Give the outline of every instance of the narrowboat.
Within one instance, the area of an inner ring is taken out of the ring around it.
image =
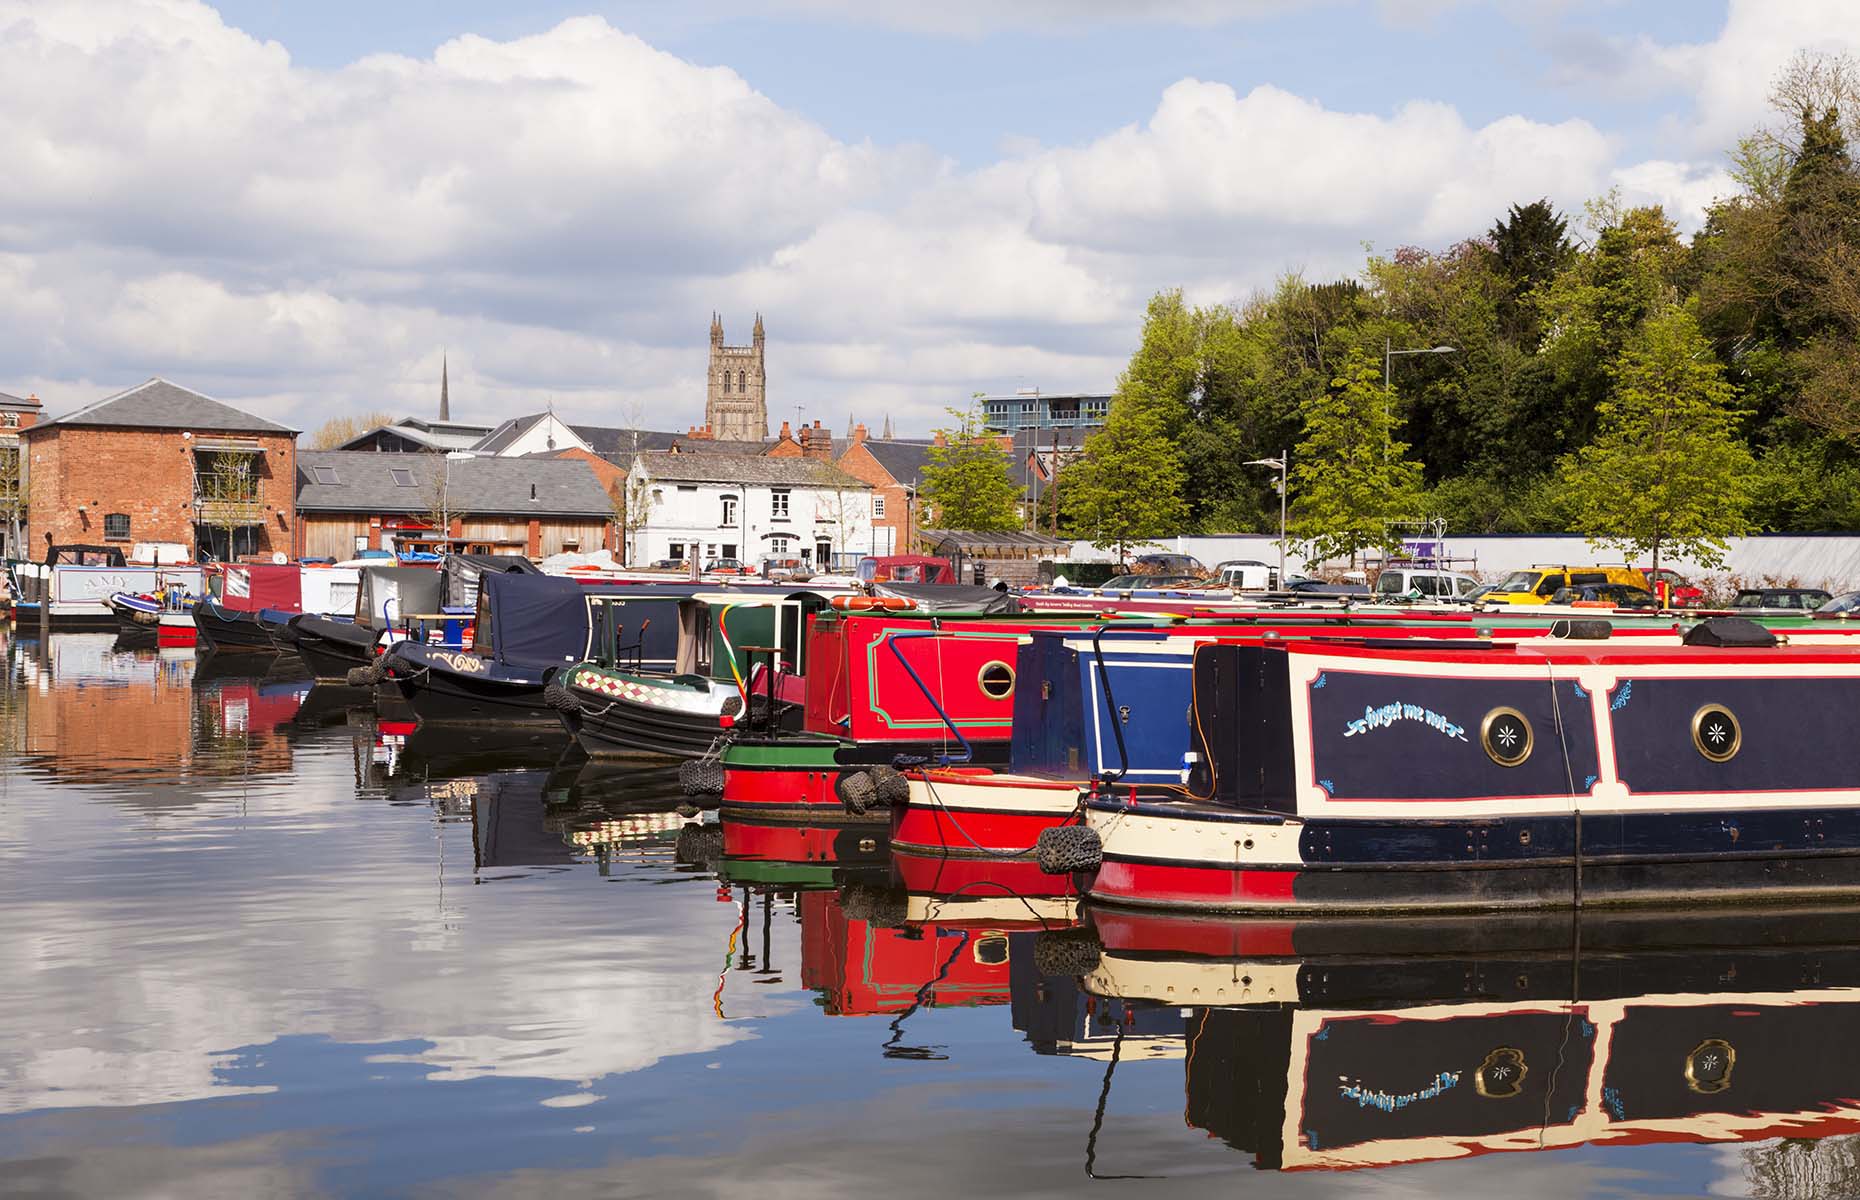
[[[289,619],[289,643],[318,679],[346,682],[351,669],[373,667],[378,646],[404,636],[408,615],[437,613],[442,606],[444,577],[432,567],[361,566],[352,619],[306,612]]]
[[[1815,1155],[1813,1140],[1860,1132],[1860,1094],[1845,1056],[1828,1052],[1860,1035],[1860,954],[1848,911],[1792,910],[1665,914],[1653,924],[1618,913],[1528,921],[1450,918],[1431,946],[1413,922],[1209,918],[1184,914],[1092,913],[1103,955],[1080,979],[1085,993],[1100,1005],[1121,1004],[1153,1049],[1183,1062],[1185,1121],[1271,1170],[1355,1170],[1512,1152],[1684,1142],[1731,1144],[1783,1139],[1745,1155],[1782,1154],[1801,1168]],[[1126,1037],[1115,1032],[1113,1064]]]
[[[645,647],[639,643],[618,644],[625,621],[622,610],[596,613],[602,628],[616,631],[595,657],[562,667],[545,687],[545,701],[555,708],[572,736],[589,756],[635,756],[696,759],[713,758],[723,735],[743,712],[753,683],[750,649],[765,650],[776,664],[767,687],[775,689],[776,719],[798,724],[801,681],[808,665],[802,636],[807,616],[826,606],[827,597],[815,591],[746,590],[700,592],[679,601],[676,658],[670,670],[648,670],[641,660]],[[615,597],[601,597],[599,607],[626,602]]]
[[[1714,620],[1690,630],[1683,646],[1540,641],[1223,644],[1196,647],[1190,722],[1198,761],[1176,786],[1103,785],[1086,803],[1088,830],[1071,867],[1093,871],[1089,892],[1099,902],[1237,911],[1346,912],[1796,899],[1860,893],[1860,746],[1844,724],[1860,696],[1860,648],[1786,645],[1748,621]]]
[[[1199,618],[1170,625],[1140,620],[1108,623],[1090,631],[1033,631],[1019,650],[1018,674],[1024,685],[1014,695],[1012,756],[1005,771],[978,770],[966,765],[909,771],[909,801],[892,809],[894,846],[908,852],[1030,859],[1043,830],[1082,819],[1082,798],[1096,780],[1148,786],[1176,784],[1194,761],[1188,717],[1193,656],[1198,646],[1218,641],[1267,642],[1304,639],[1474,641],[1496,637],[1615,633],[1610,625],[1592,619],[1584,624],[1433,618],[1406,620],[1379,615],[1275,613],[1260,617]],[[1671,622],[1623,633],[1635,641],[1678,641]]]
[[[303,612],[303,568],[296,564],[228,564],[208,574],[209,594],[194,607],[194,619],[202,646],[215,653],[278,652],[278,647],[262,615],[265,611],[293,615]]]
[[[482,576],[476,590],[472,642],[456,649],[408,639],[396,642],[381,655],[382,686],[401,695],[421,722],[463,723],[512,722],[561,729],[561,718],[545,701],[545,688],[552,673],[601,654],[635,651],[642,670],[667,672],[674,665],[678,635],[678,604],[695,590],[689,586],[597,583],[541,574],[490,573]],[[610,627],[615,646],[605,644]]]
[[[105,598],[105,606],[116,620],[119,636],[132,643],[170,647],[194,646],[197,642],[192,613],[195,598],[182,591],[163,589],[151,594],[113,593]]]
[[[862,598],[850,598],[813,618],[808,634],[809,669],[800,731],[740,729],[723,750],[721,786],[725,810],[807,820],[829,815],[884,824],[884,805],[903,800],[903,779],[890,769],[895,762],[944,760],[1006,764],[1013,720],[1018,644],[1032,630],[1054,626],[1076,630],[1094,618],[1085,615],[919,611],[910,600],[897,599],[887,609],[857,610]]]
[[[110,630],[119,628],[118,616],[107,602],[112,593],[148,596],[172,592],[197,596],[203,592],[201,567],[189,565],[127,562],[121,546],[61,545],[50,547],[43,562],[9,561],[7,567],[15,620],[23,626],[43,619],[56,630]]]

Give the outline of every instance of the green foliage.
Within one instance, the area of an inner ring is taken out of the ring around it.
[[[1761,460],[1764,483],[1751,520],[1776,530],[1860,526],[1833,479],[1845,479],[1860,455],[1860,174],[1853,140],[1860,135],[1860,64],[1810,53],[1791,62],[1775,83],[1779,130],[1760,129],[1740,141],[1731,159],[1738,192],[1715,203],[1689,243],[1659,207],[1629,207],[1615,191],[1583,205],[1584,243],[1571,236],[1572,221],[1544,200],[1513,204],[1480,234],[1440,251],[1406,247],[1368,258],[1359,278],[1316,282],[1289,275],[1269,291],[1234,304],[1195,308],[1176,290],[1155,296],[1113,407],[1114,417],[1135,406],[1179,456],[1181,519],[1160,533],[1272,532],[1278,519],[1271,474],[1243,464],[1322,437],[1345,369],[1359,355],[1378,365],[1385,345],[1401,351],[1448,344],[1455,354],[1401,356],[1394,363],[1396,418],[1426,487],[1401,517],[1444,517],[1455,532],[1554,532],[1581,530],[1595,516],[1568,495],[1563,464],[1603,437],[1621,438],[1609,415],[1632,408],[1645,386],[1630,387],[1622,372],[1648,370],[1648,354],[1673,336],[1675,314],[1691,314],[1694,367],[1714,374],[1710,403],[1737,415],[1726,436],[1743,461]],[[1070,472],[1061,483],[1061,520],[1078,530],[1096,526],[1067,493]]]
[[[1690,313],[1676,309],[1647,323],[1624,351],[1615,369],[1616,387],[1601,408],[1601,430],[1596,440],[1565,462],[1564,479],[1576,527],[1595,544],[1616,546],[1636,560],[1650,552],[1657,568],[1664,550],[1672,550],[1710,566],[1721,564],[1727,538],[1748,532],[1747,514],[1754,500],[1755,462],[1735,434],[1734,395]]]
[[[1181,496],[1184,474],[1179,450],[1167,434],[1164,416],[1166,405],[1158,404],[1125,379],[1104,430],[1088,439],[1085,459],[1064,473],[1062,503],[1068,524],[1076,536],[1088,538],[1098,547],[1115,550],[1121,563],[1131,548],[1181,531],[1188,512]]]
[[[1003,531],[1021,529],[1022,521],[1018,506],[1023,492],[1011,477],[1009,458],[992,439],[985,436],[980,404],[972,404],[968,409],[946,409],[955,422],[954,427],[937,430],[944,442],[930,449],[920,490],[932,517],[924,523],[931,528],[983,531]]]
[[[1393,438],[1392,396],[1383,389],[1377,363],[1360,348],[1347,354],[1329,388],[1309,399],[1303,407],[1306,434],[1294,453],[1291,477],[1295,541],[1309,558],[1354,558],[1363,549],[1398,547],[1400,538],[1388,523],[1420,516],[1421,468],[1407,458],[1408,445]]]

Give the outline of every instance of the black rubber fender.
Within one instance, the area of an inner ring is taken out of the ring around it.
[[[1096,871],[1102,862],[1103,852],[1102,840],[1096,830],[1084,825],[1068,824],[1040,831],[1036,844],[1035,857],[1042,871],[1048,874],[1058,875]]]

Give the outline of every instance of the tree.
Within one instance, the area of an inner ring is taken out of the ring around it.
[[[8,556],[23,555],[21,523],[27,501],[21,467],[22,448],[17,440],[0,443],[0,524],[4,525],[5,549]]]
[[[452,458],[449,454],[439,456],[441,460],[422,493],[425,510],[422,517],[437,531],[436,536],[442,539],[440,549],[442,553],[449,549],[453,523],[461,521],[469,514],[456,504],[456,496],[451,489]]]
[[[1303,407],[1306,433],[1294,452],[1290,486],[1294,502],[1293,539],[1309,559],[1355,558],[1364,549],[1399,546],[1399,534],[1392,531],[1390,522],[1418,517],[1421,498],[1421,467],[1407,457],[1409,445],[1394,439],[1393,398],[1383,387],[1379,365],[1364,349],[1351,348],[1327,390],[1311,397]]]
[[[1600,408],[1601,430],[1594,442],[1566,460],[1563,480],[1573,508],[1575,527],[1595,545],[1612,545],[1637,558],[1650,552],[1656,569],[1663,551],[1675,551],[1712,568],[1722,564],[1726,538],[1747,532],[1747,513],[1754,500],[1755,461],[1735,433],[1734,395],[1690,311],[1675,309],[1648,321],[1624,350],[1615,370],[1616,386]]]
[[[1514,342],[1535,344],[1542,330],[1529,299],[1532,293],[1548,284],[1573,261],[1576,252],[1566,236],[1567,219],[1557,214],[1546,198],[1524,206],[1512,205],[1506,217],[1495,224],[1486,236],[1492,247],[1493,265],[1509,286],[1497,313],[1506,335]]]
[[[258,525],[263,519],[259,503],[254,455],[235,451],[200,452],[196,457],[207,459],[197,467],[196,481],[198,514],[201,526],[225,531],[224,561],[234,561],[239,555],[238,530]],[[197,553],[197,558],[206,559],[207,555]]]
[[[934,528],[985,531],[1019,530],[1022,523],[1018,505],[1023,491],[1011,478],[1008,457],[985,432],[979,403],[973,403],[968,409],[946,409],[955,422],[954,428],[937,429],[939,444],[931,446],[920,491],[934,518],[924,524]]]
[[[652,511],[657,503],[650,481],[640,472],[636,458],[633,468],[625,478],[616,484],[610,495],[613,508],[614,522],[621,533],[622,565],[633,565],[636,537],[648,527]]]
[[[395,418],[389,413],[381,411],[372,411],[359,414],[335,417],[328,420],[310,435],[310,448],[318,450],[333,449],[372,429],[393,423]]]
[[[1182,497],[1184,469],[1179,453],[1166,434],[1163,415],[1156,408],[1139,403],[1114,404],[1104,430],[1088,439],[1085,457],[1065,473],[1066,490],[1060,501],[1074,531],[1102,549],[1115,549],[1120,565],[1132,547],[1181,532],[1188,512]]]

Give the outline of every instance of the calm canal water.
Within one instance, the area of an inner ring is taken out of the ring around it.
[[[716,830],[683,829],[667,772],[582,769],[558,747],[400,736],[346,692],[315,689],[275,663],[195,661],[191,652],[123,651],[105,634],[10,640],[0,710],[0,1194],[62,1196],[889,1196],[1670,1195],[1853,1196],[1860,1185],[1860,991],[1860,919],[1766,915],[1704,931],[1601,930],[1576,954],[1566,918],[1548,943],[1527,929],[1496,957],[1454,952],[1463,929],[1421,930],[1406,950],[1279,925],[1105,928],[1086,977],[1043,973],[1088,943],[1041,932],[1059,906],[973,884],[940,901],[886,891],[890,867],[855,838],[818,841],[847,855],[841,864],[721,859]],[[1239,986],[1296,993],[1298,1005],[1202,1007]]]

